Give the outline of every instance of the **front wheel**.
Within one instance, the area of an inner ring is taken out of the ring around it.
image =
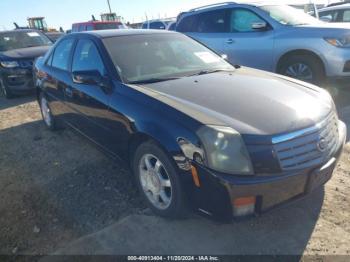
[[[157,145],[151,142],[147,142],[140,145],[135,152],[132,164],[133,170],[139,190],[143,198],[148,205],[156,214],[164,217],[177,218],[184,217],[187,208],[186,205],[185,196],[176,167],[175,166],[165,152]]]
[[[280,64],[278,69],[278,73],[307,82],[319,85],[323,83],[325,79],[325,75],[322,63],[316,58],[309,55],[293,55],[295,56],[290,56],[284,59]]]
[[[56,128],[54,116],[53,116],[50,108],[47,99],[43,93],[41,92],[40,94],[39,101],[42,117],[46,126],[51,130],[55,130]]]

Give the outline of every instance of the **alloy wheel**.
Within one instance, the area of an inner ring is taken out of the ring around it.
[[[51,114],[48,104],[48,103],[45,97],[43,96],[42,95],[41,102],[41,110],[43,118],[44,122],[45,120],[46,125],[50,127],[52,123]]]
[[[160,160],[155,156],[150,154],[146,154],[140,159],[139,166],[139,177],[141,184],[143,190],[148,199],[152,204],[155,208],[162,210],[166,209],[170,206],[172,199],[172,187],[170,178],[164,166]]]
[[[313,73],[310,67],[307,65],[303,63],[296,63],[287,67],[285,74],[285,75],[304,81],[308,82],[312,82],[313,78]]]

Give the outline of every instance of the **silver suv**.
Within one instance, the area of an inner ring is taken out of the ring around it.
[[[230,62],[269,71],[275,72],[310,82],[320,84],[326,78],[330,79],[343,80],[350,77],[350,27],[345,24],[331,24],[320,21],[292,7],[285,5],[246,4],[230,3],[222,3],[194,9],[179,15],[177,25],[177,31],[184,33],[201,42],[221,54],[226,54]]]
[[[349,4],[345,4],[328,7],[321,9],[318,11],[319,15],[319,17],[322,21],[329,22],[350,23],[350,2]]]

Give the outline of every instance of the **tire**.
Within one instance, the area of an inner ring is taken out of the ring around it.
[[[312,56],[308,55],[292,55],[294,56],[289,56],[282,60],[280,64],[278,69],[278,73],[307,82],[312,83],[318,85],[323,84],[325,80],[325,74],[322,62],[318,59]],[[298,75],[298,71],[304,73]],[[297,74],[293,74],[294,71]],[[308,74],[310,71],[311,75]]]
[[[0,89],[2,96],[3,96],[8,99],[14,98],[13,97],[13,95],[10,89],[4,85],[2,81],[0,79]]]
[[[132,162],[132,168],[139,191],[147,205],[152,209],[154,213],[160,216],[170,218],[183,218],[187,213],[187,208],[185,194],[175,165],[167,155],[156,143],[150,142],[145,142],[136,149]],[[145,163],[145,159],[148,159],[151,167],[147,172],[147,167]],[[170,186],[171,187],[162,187],[162,184]],[[155,166],[159,167],[158,172],[156,170]],[[158,201],[154,201],[154,199],[158,199]]]
[[[47,100],[46,97],[43,92],[41,92],[39,98],[39,103],[42,116],[44,122],[46,127],[51,130],[53,131],[56,130],[56,122],[54,117],[52,114]]]

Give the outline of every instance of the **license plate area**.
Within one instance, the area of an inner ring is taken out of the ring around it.
[[[310,192],[320,187],[330,180],[332,176],[336,164],[336,160],[337,159],[333,158],[324,166],[320,169],[318,169],[312,172],[310,176],[307,188],[307,192]]]

